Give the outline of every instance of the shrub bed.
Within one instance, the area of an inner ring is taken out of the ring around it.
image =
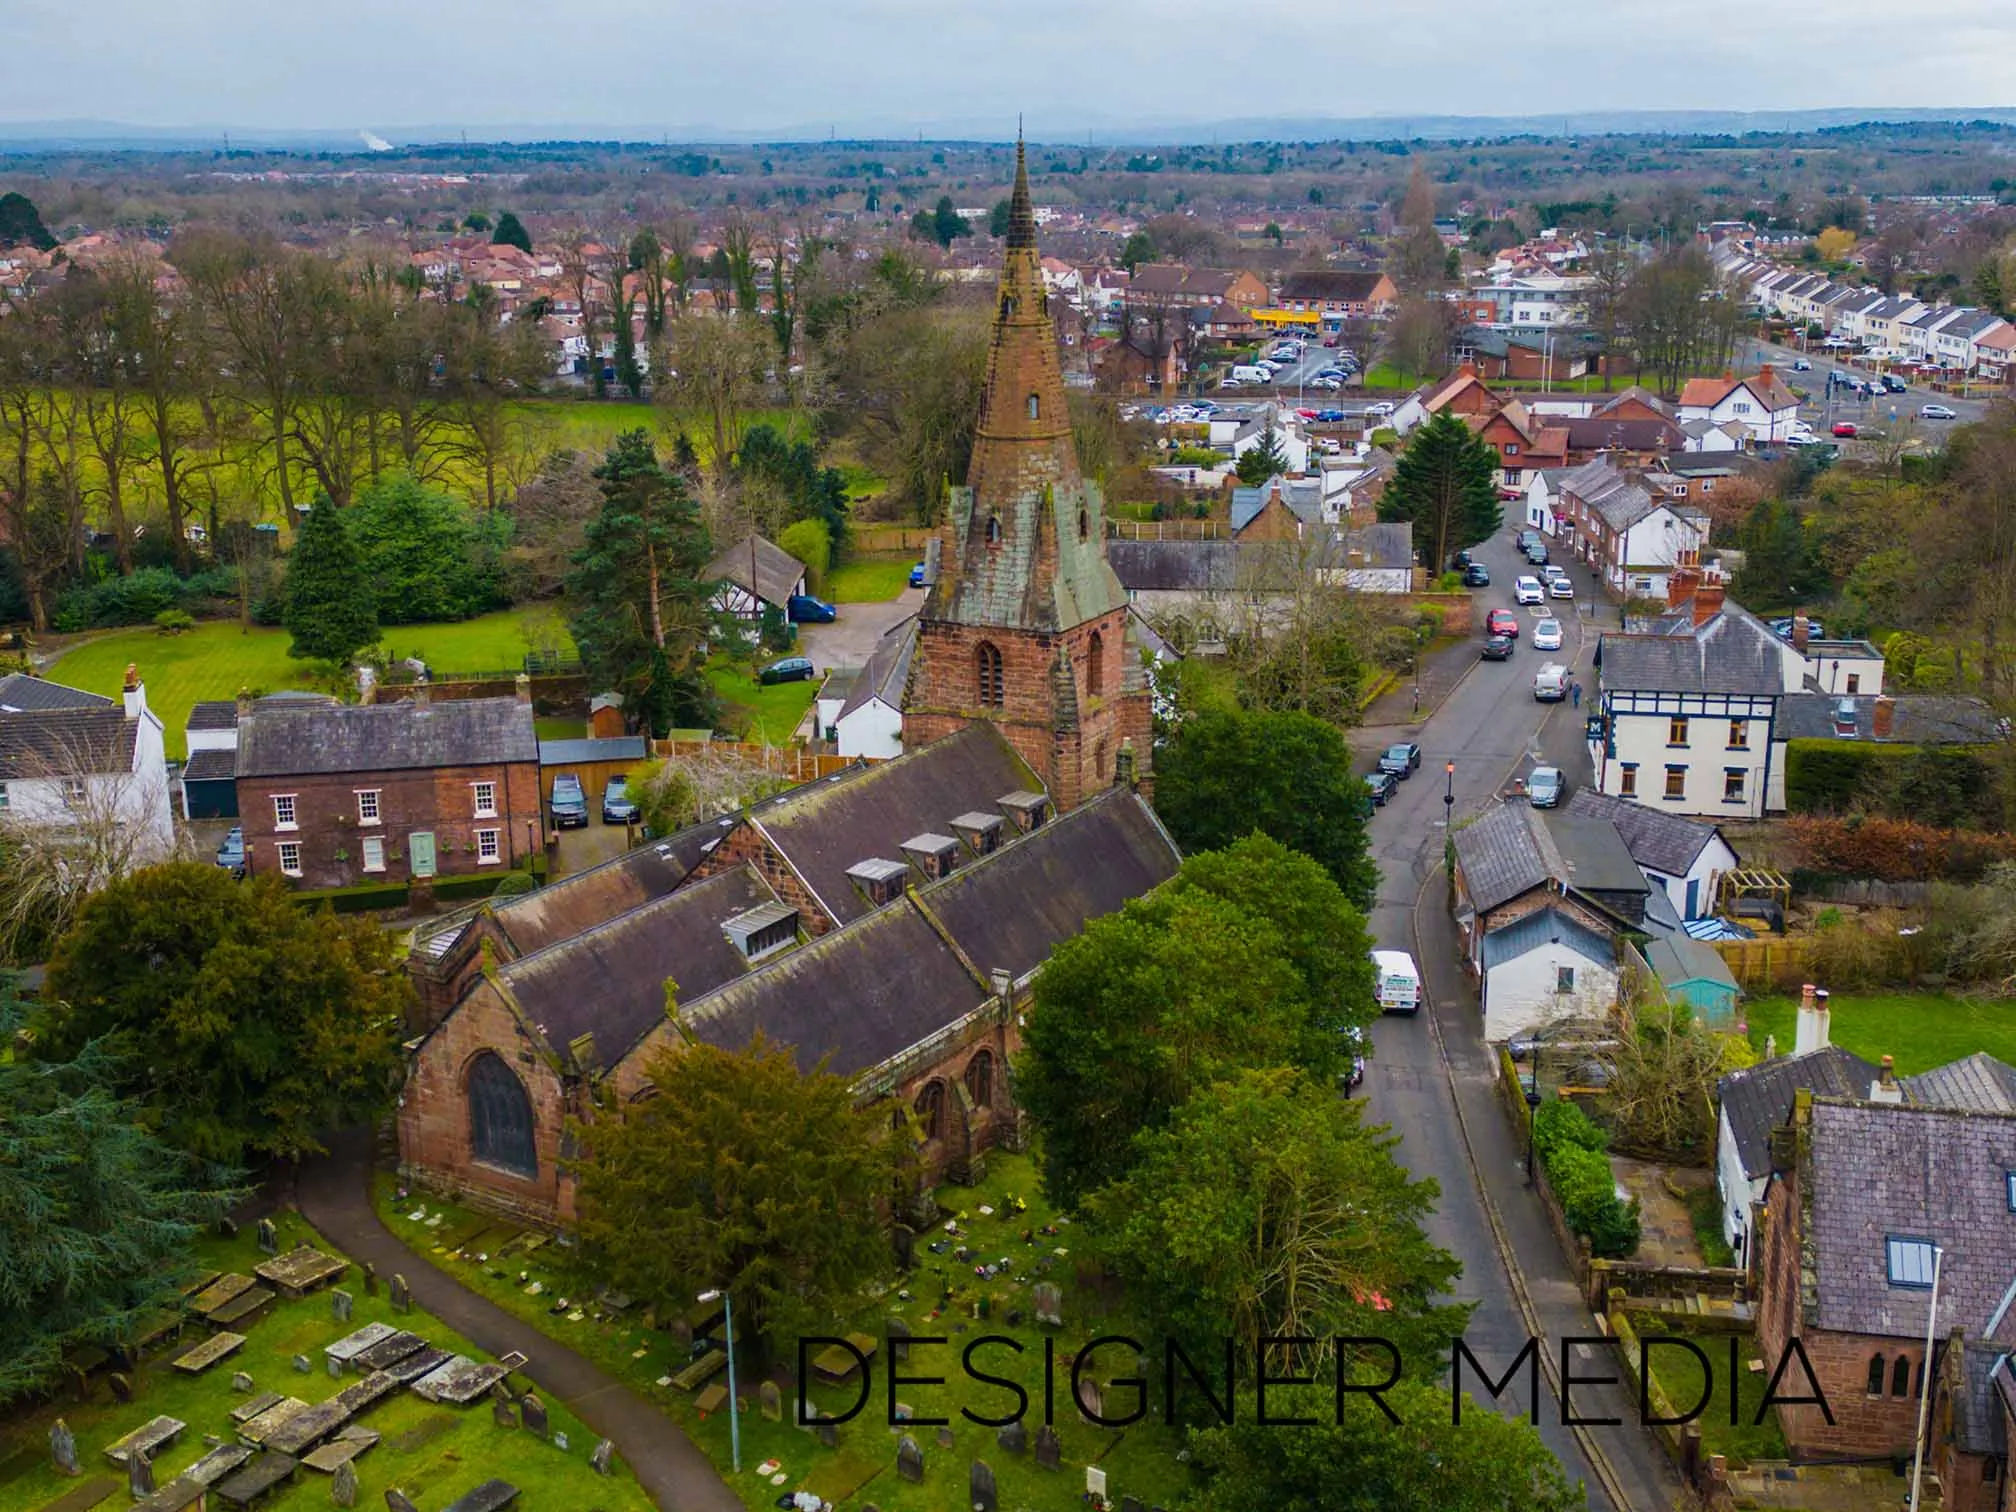
[[[1572,1231],[1588,1240],[1594,1256],[1620,1260],[1636,1251],[1641,1233],[1637,1202],[1620,1200],[1607,1156],[1608,1137],[1577,1105],[1558,1099],[1542,1104],[1535,1116],[1534,1147]]]

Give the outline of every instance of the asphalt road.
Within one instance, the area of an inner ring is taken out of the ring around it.
[[[1963,399],[1907,384],[1907,392],[1867,399],[1840,392],[1828,395],[1828,373],[1838,370],[1865,381],[1876,378],[1874,371],[1851,360],[1850,355],[1816,350],[1806,352],[1753,339],[1748,342],[1751,359],[1745,370],[1753,371],[1761,362],[1772,362],[1792,386],[1809,392],[1799,414],[1824,436],[1834,422],[1846,420],[1865,428],[1907,427],[1909,434],[1922,436],[1930,446],[1943,446],[1945,434],[1956,425],[1978,421],[1987,409],[1987,401]],[[1952,421],[1919,419],[1918,410],[1925,404],[1941,404],[1954,410],[1958,418]],[[1810,361],[1811,371],[1794,371],[1795,361]]]
[[[1543,662],[1563,661],[1589,688],[1599,620],[1616,624],[1615,611],[1597,600],[1589,573],[1564,561],[1578,587],[1577,600],[1517,609],[1523,630],[1510,662],[1477,662],[1417,733],[1408,727],[1364,732],[1357,742],[1362,769],[1390,739],[1416,738],[1422,747],[1422,766],[1371,819],[1371,844],[1383,876],[1371,926],[1381,947],[1423,952],[1442,1047],[1426,1017],[1389,1017],[1375,1026],[1364,1091],[1373,1115],[1400,1135],[1399,1157],[1415,1175],[1435,1178],[1442,1194],[1427,1231],[1464,1264],[1457,1297],[1478,1304],[1465,1340],[1479,1362],[1500,1373],[1515,1359],[1529,1336],[1497,1244],[1478,1173],[1491,1190],[1552,1352],[1558,1357],[1561,1337],[1593,1333],[1592,1319],[1567,1279],[1566,1266],[1532,1199],[1522,1191],[1524,1157],[1491,1100],[1493,1064],[1457,968],[1439,876],[1424,897],[1424,885],[1442,861],[1449,812],[1459,825],[1541,761],[1561,766],[1571,785],[1590,780],[1587,750],[1580,738],[1583,714],[1570,703],[1541,704],[1532,697],[1532,676]],[[1602,1450],[1622,1482],[1624,1506],[1662,1512],[1670,1505],[1672,1478],[1648,1436],[1632,1423],[1602,1430]],[[1592,1508],[1615,1504],[1597,1482],[1575,1437],[1562,1423],[1558,1402],[1543,1383],[1539,1422],[1541,1436],[1573,1475],[1587,1482]],[[1513,607],[1513,581],[1527,566],[1513,550],[1514,519],[1476,554],[1492,572],[1492,586],[1479,591],[1479,609]],[[1531,625],[1549,613],[1563,622],[1564,646],[1559,653],[1532,650]],[[1474,1171],[1456,1116],[1455,1096],[1462,1096],[1477,1165]],[[1521,1388],[1499,1400],[1500,1409],[1523,1413],[1531,1404]],[[1601,1373],[1584,1346],[1577,1349],[1577,1372]],[[1595,1412],[1599,1398],[1576,1390],[1577,1411]],[[1610,1408],[1629,1416],[1629,1402],[1617,1391]],[[1429,926],[1416,933],[1416,902]]]

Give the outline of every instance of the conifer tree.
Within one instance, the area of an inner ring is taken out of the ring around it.
[[[1496,483],[1497,453],[1457,416],[1443,411],[1413,433],[1380,500],[1378,513],[1383,521],[1412,523],[1416,547],[1431,570],[1440,570],[1450,562],[1455,551],[1486,541],[1504,522]]]
[[[290,657],[319,660],[346,661],[376,641],[379,629],[375,596],[364,588],[358,554],[341,511],[324,495],[310,511],[288,556],[283,622],[291,634]]]
[[[529,254],[533,248],[529,234],[514,212],[505,211],[499,217],[491,236],[492,243],[514,246]]]

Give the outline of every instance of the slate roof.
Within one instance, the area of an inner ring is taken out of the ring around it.
[[[641,762],[648,754],[647,742],[643,736],[565,739],[538,742],[538,760],[543,767],[624,761]]]
[[[1997,717],[1983,700],[1958,695],[1893,695],[1892,731],[1884,742],[1919,744],[1972,744],[1999,740],[2002,734]],[[1778,731],[1779,738],[1852,738],[1875,742],[1873,719],[1875,697],[1810,693],[1785,695],[1779,702]],[[1845,703],[1854,705],[1857,731],[1854,738],[1836,733],[1836,710]]]
[[[1263,485],[1233,488],[1230,504],[1231,529],[1236,533],[1246,528],[1262,511],[1271,497],[1278,493],[1283,503],[1304,523],[1320,522],[1322,515],[1321,480],[1316,478],[1300,479],[1277,477]]]
[[[705,855],[738,821],[740,816],[730,815],[689,828],[495,906],[491,918],[520,958],[572,937],[674,891]]]
[[[200,701],[193,705],[185,727],[189,731],[196,732],[235,729],[237,725],[237,706],[235,700],[217,700],[213,701]]]
[[[765,603],[783,609],[805,574],[805,565],[766,538],[756,535],[753,548],[754,583],[752,588],[752,538],[746,537],[719,553],[701,574],[703,580],[726,580],[747,591],[752,591]]]
[[[138,719],[128,719],[122,705],[108,700],[101,704],[57,706],[31,712],[0,712],[0,780],[31,780],[90,774],[131,773],[139,727]]]
[[[1376,270],[1308,269],[1289,272],[1282,277],[1279,292],[1279,299],[1324,300],[1357,303],[1369,301],[1384,275]]]
[[[1645,958],[1661,984],[1669,990],[1689,982],[1705,981],[1733,991],[1738,990],[1739,985],[1721,955],[1710,946],[1682,935],[1649,940],[1644,949]]]
[[[1612,529],[1621,533],[1654,512],[1661,502],[1630,476],[1599,457],[1572,472],[1562,483],[1563,492],[1572,494],[1597,513]]]
[[[1635,861],[1642,867],[1673,877],[1684,877],[1709,843],[1720,834],[1716,826],[1579,786],[1567,802],[1565,812],[1610,820]]]
[[[1994,1113],[2016,1113],[2016,1069],[1985,1053],[1980,1052],[1926,1072],[1902,1078],[1908,1098],[1915,1103],[1947,1109]]]
[[[2004,1457],[2007,1449],[2007,1432],[1995,1377],[2003,1375],[2009,1369],[2008,1347],[1984,1339],[1963,1343],[1961,1365],[1964,1385],[1954,1400],[1956,1437],[1963,1453]]]
[[[1483,913],[1549,880],[1555,872],[1528,820],[1529,805],[1506,802],[1455,832],[1454,847],[1472,904]]]
[[[1607,820],[1559,809],[1543,812],[1530,810],[1545,829],[1563,866],[1558,875],[1581,893],[1646,894],[1651,888],[1614,825]]]
[[[744,865],[650,902],[501,967],[499,980],[556,1052],[564,1053],[579,1035],[594,1035],[596,1065],[608,1070],[663,1018],[666,1010],[665,982],[675,981],[680,1002],[696,999],[747,972],[746,960],[721,929],[727,919],[776,898],[751,867]]]
[[[183,782],[218,781],[230,781],[236,778],[236,753],[229,749],[200,749],[190,753],[182,772]]]
[[[1564,911],[1549,907],[1526,914],[1504,927],[1485,934],[1481,946],[1481,958],[1486,969],[1517,959],[1544,945],[1557,943],[1574,951],[1593,964],[1614,968],[1616,961],[1616,947],[1596,931]]]
[[[0,713],[122,706],[118,700],[72,688],[23,673],[0,674]]]
[[[900,710],[918,638],[918,620],[914,614],[884,633],[847,693],[837,718],[843,718],[877,698],[887,705]]]
[[[1721,1077],[1716,1091],[1723,1114],[1727,1117],[1743,1170],[1750,1179],[1760,1179],[1771,1170],[1770,1132],[1790,1121],[1796,1091],[1805,1090],[1821,1096],[1863,1099],[1880,1075],[1879,1068],[1835,1045],[1802,1055],[1777,1057]]]
[[[360,705],[323,705],[284,709],[263,705],[239,725],[238,771],[241,776],[286,776],[389,771],[454,766],[536,762],[539,754],[531,707],[511,697]]]
[[[1567,445],[1570,451],[1620,450],[1642,452],[1662,451],[1681,444],[1680,429],[1669,421],[1661,419],[1619,419],[1592,417],[1566,420]]]
[[[1770,695],[1783,693],[1782,654],[1765,642],[1770,632],[1753,633],[1747,624],[1725,611],[1689,634],[1604,634],[1600,641],[1602,686],[1615,691],[1701,692]]]
[[[1123,588],[1130,593],[1148,591],[1227,592],[1238,582],[1239,546],[1232,541],[1114,541],[1108,542],[1108,559]]]
[[[883,763],[791,789],[756,806],[748,816],[791,864],[836,921],[843,923],[868,913],[869,906],[846,876],[846,868],[871,856],[895,858],[903,841],[926,829],[947,826],[955,816],[976,810],[996,811],[1001,796],[1019,790],[1041,790],[1043,785],[991,723],[974,724]]]
[[[1940,1286],[1941,1332],[1958,1325],[1972,1334],[1985,1329],[2011,1285],[2011,1257],[2016,1255],[2016,1214],[2008,1201],[2008,1173],[2016,1168],[2016,1116],[1944,1111],[1903,1104],[1877,1105],[1815,1100],[1805,1174],[1809,1189],[1803,1245],[1810,1264],[1814,1324],[1834,1332],[1922,1339],[1926,1331],[1929,1290],[1894,1286],[1887,1281],[1886,1236],[1929,1239],[1944,1250]]]

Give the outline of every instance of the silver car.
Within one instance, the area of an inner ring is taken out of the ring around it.
[[[1529,803],[1535,808],[1551,808],[1559,805],[1563,795],[1564,779],[1560,769],[1549,766],[1536,766],[1527,780],[1527,794]]]

